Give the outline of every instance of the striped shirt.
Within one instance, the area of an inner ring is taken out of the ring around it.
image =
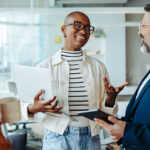
[[[68,92],[69,110],[69,114],[78,120],[80,121],[78,122],[71,122],[70,125],[75,126],[88,126],[89,124],[88,120],[85,118],[78,116],[77,116],[76,112],[80,111],[84,111],[89,109],[88,101],[88,97],[85,85],[83,81],[82,75],[79,67],[79,63],[83,60],[83,54],[81,50],[79,51],[66,51],[62,50],[61,53],[61,57],[66,61],[69,63],[69,87]]]

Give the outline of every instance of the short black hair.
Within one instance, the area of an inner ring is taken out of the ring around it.
[[[70,13],[65,17],[64,24],[64,25],[68,24],[68,22],[69,18],[75,15],[75,14],[79,14],[84,16],[88,18],[86,19],[88,19],[90,23],[89,17],[84,13],[79,11],[75,11]]]
[[[146,4],[144,8],[144,9],[146,12],[150,12],[150,3],[148,4]]]

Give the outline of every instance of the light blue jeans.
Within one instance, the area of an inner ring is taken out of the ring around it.
[[[43,146],[42,150],[101,150],[100,145],[100,139],[99,135],[93,136],[91,136],[91,133],[89,127],[84,127],[80,128],[74,127],[67,127],[63,135],[57,134],[54,132],[50,131],[46,129],[43,142]]]

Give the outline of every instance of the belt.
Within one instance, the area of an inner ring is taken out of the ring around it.
[[[69,133],[81,135],[87,135],[91,136],[91,132],[90,127],[78,127],[68,126],[64,132],[64,135]]]

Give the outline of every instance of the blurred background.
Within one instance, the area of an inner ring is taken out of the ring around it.
[[[123,116],[129,100],[143,76],[150,67],[150,59],[148,55],[140,52],[141,39],[138,35],[138,27],[144,13],[144,7],[146,3],[149,3],[149,0],[10,0],[0,0],[0,97],[3,97],[17,94],[13,81],[11,67],[14,64],[20,64],[34,66],[41,61],[55,54],[63,45],[63,36],[60,29],[63,24],[64,19],[67,14],[73,11],[81,11],[87,14],[91,20],[91,24],[95,27],[95,31],[91,36],[87,44],[82,48],[87,54],[100,60],[105,64],[109,73],[111,83],[115,86],[118,86],[127,80],[130,84],[122,91],[118,97],[119,109],[118,116]]]

